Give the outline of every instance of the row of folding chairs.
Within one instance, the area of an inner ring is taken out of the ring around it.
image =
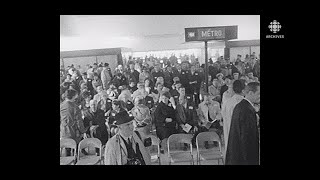
[[[77,148],[76,142],[73,139],[69,138],[61,138],[60,141],[60,165],[100,165],[104,164],[104,155],[105,145],[102,146],[102,144],[100,140],[96,138],[88,138],[84,139],[79,143]],[[152,159],[152,162],[161,165],[160,156],[160,140],[155,136],[151,135],[147,136],[150,137],[152,141],[152,145],[150,146],[156,146],[157,150],[157,154],[152,157],[157,157],[154,159]],[[87,148],[91,148],[93,149],[98,148],[99,150],[99,154],[97,155],[88,155],[80,156],[81,152],[81,150]],[[62,150],[66,148],[70,148],[71,150],[71,156],[61,157],[62,151]]]
[[[201,165],[201,161],[214,160],[218,160],[218,164],[220,164],[220,159],[223,165],[224,163],[220,137],[219,137],[217,133],[213,131],[208,131],[210,132],[203,132],[199,133],[196,137],[196,146],[197,152],[196,159],[197,165]],[[172,134],[168,139],[167,144],[168,152],[169,166],[173,163],[188,162],[192,165],[194,165],[194,159],[193,154],[192,141],[193,135],[191,134]],[[171,151],[171,150],[170,146],[174,145],[178,145],[176,144],[188,144],[189,148],[189,152],[183,151]],[[217,142],[218,144],[218,150],[213,148],[211,149],[202,148],[201,146],[206,142]]]
[[[72,149],[71,150],[71,156],[61,157],[60,155],[60,165],[93,165],[102,164],[103,162],[102,150],[104,147],[99,139],[95,138],[88,138],[81,140],[77,147],[76,143],[73,139],[67,138],[63,138],[61,139],[60,140],[60,153],[61,155],[63,149],[68,148]],[[94,149],[97,148],[99,149],[99,154],[97,155],[87,155],[81,156],[81,149],[92,148]]]
[[[66,157],[60,157],[60,165],[93,165],[104,164],[103,157],[105,146],[103,146],[100,140],[96,138],[86,138],[79,142],[78,149],[76,143],[73,139],[65,138],[61,138],[60,141],[60,151],[64,148],[71,148],[72,156]],[[207,132],[202,132],[197,135],[196,140],[196,144],[197,154],[196,159],[197,165],[201,165],[201,161],[208,160],[218,160],[218,165],[222,160],[222,164],[224,164],[220,138],[216,132],[211,131]],[[169,164],[170,165],[174,163],[187,162],[189,161],[191,165],[194,165],[194,161],[192,143],[193,134],[172,134],[168,139],[167,143]],[[147,136],[152,138],[152,146],[157,146],[157,151],[154,159],[151,159],[152,163],[156,163],[161,165],[160,152],[160,141],[157,136],[152,135]],[[99,148],[99,155],[92,155],[80,156],[81,150],[90,147],[95,148]],[[215,149],[210,149],[200,148],[200,145],[203,145],[205,141],[212,142],[218,142],[218,151]],[[189,151],[172,151],[170,147],[179,144],[189,144]]]

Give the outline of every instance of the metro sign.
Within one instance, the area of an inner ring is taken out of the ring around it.
[[[186,42],[193,41],[199,41],[218,40],[224,40],[237,39],[237,26],[220,26],[216,27],[209,27],[189,28],[185,28],[185,38]]]
[[[195,32],[189,32],[188,35],[188,37],[193,38],[191,37],[195,37]]]

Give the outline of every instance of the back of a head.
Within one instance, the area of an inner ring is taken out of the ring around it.
[[[245,85],[243,81],[239,80],[235,80],[233,83],[233,91],[237,94],[241,94],[245,87]]]

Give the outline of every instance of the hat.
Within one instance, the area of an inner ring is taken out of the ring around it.
[[[219,73],[215,76],[217,77],[221,75],[223,78],[223,74],[221,73]]]
[[[167,91],[166,91],[161,95],[164,96],[170,99],[171,96],[169,92]]]
[[[105,68],[106,67],[109,66],[109,63],[104,63]]]
[[[115,119],[115,123],[116,121],[115,125],[119,125],[130,122],[131,121],[134,119],[134,116],[129,116],[129,115],[126,110],[123,110],[116,114]]]
[[[97,65],[97,63],[93,63],[93,65]]]
[[[87,74],[87,72],[83,72],[82,75],[86,76]]]

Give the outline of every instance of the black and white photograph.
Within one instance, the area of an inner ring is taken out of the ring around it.
[[[191,166],[208,165],[260,165],[260,85],[260,51],[260,38],[275,41],[279,38],[284,38],[281,21],[273,20],[262,31],[268,31],[267,37],[260,34],[260,15],[64,15],[60,15],[60,159],[60,165],[187,165]]]

